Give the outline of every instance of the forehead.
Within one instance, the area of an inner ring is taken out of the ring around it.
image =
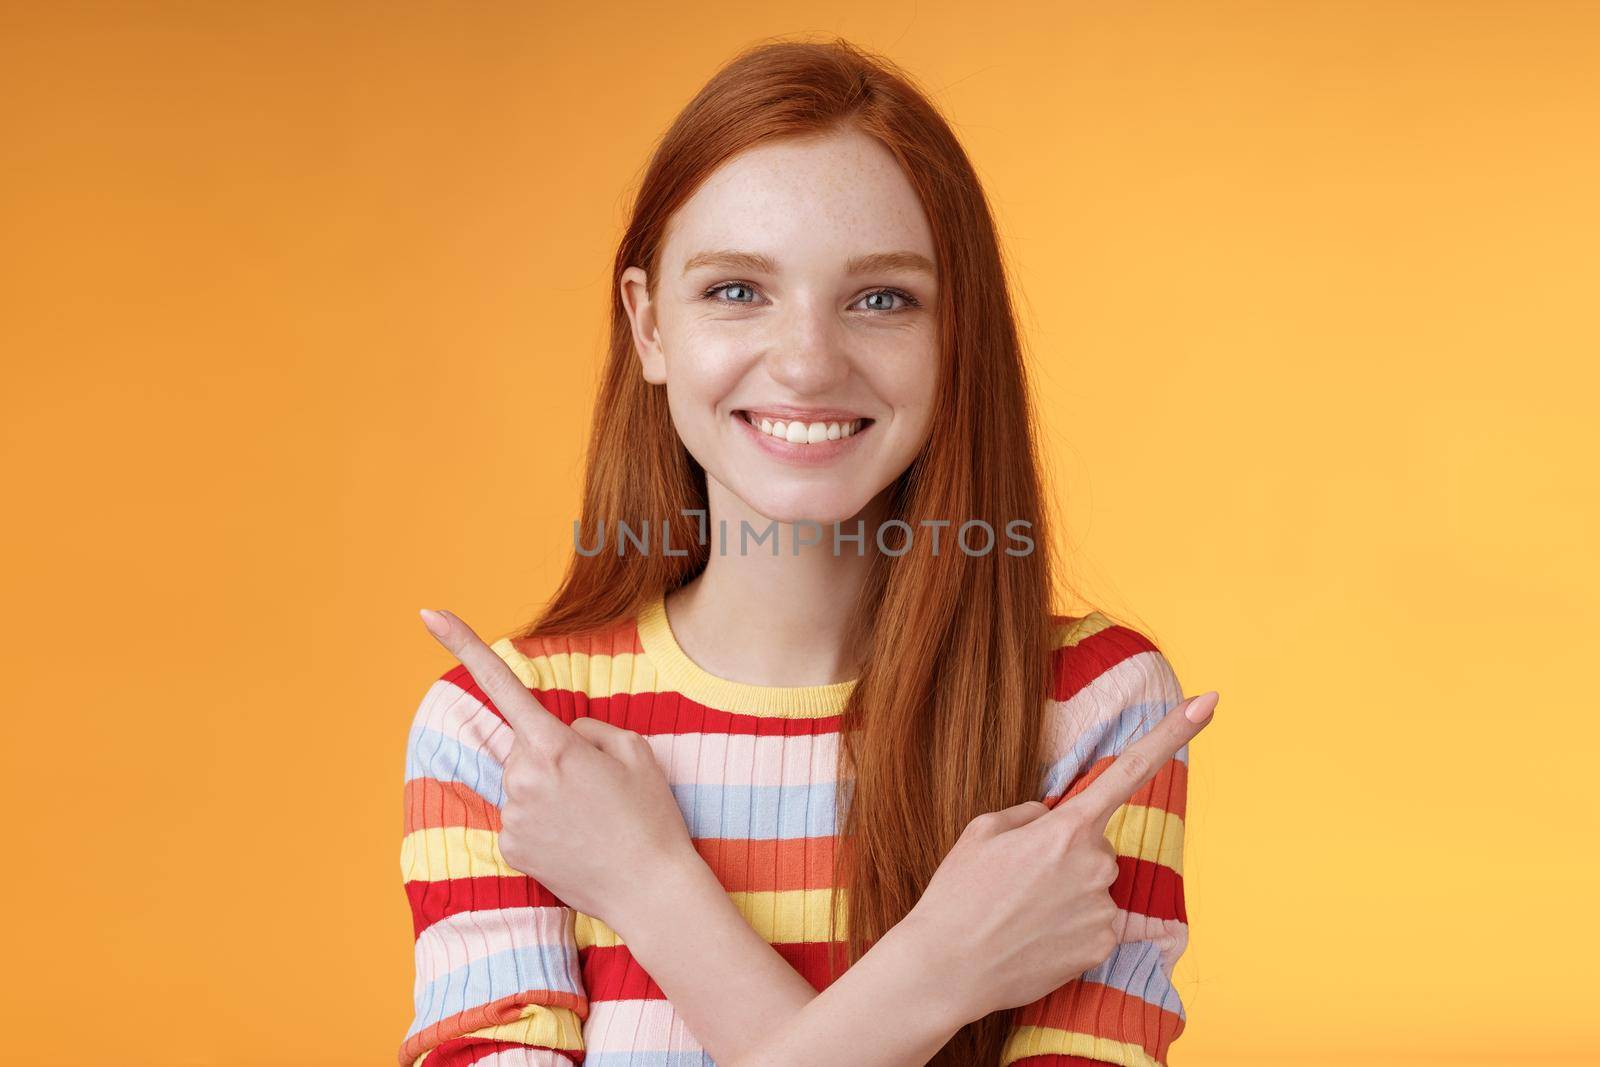
[[[890,151],[875,139],[854,129],[821,136],[768,142],[745,151],[722,164],[680,208],[669,223],[663,254],[667,264],[678,264],[705,248],[734,248],[765,253],[782,263],[813,254],[843,261],[849,256],[886,250],[912,250],[934,258],[932,233],[916,192]]]

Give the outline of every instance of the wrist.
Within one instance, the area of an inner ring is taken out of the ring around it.
[[[954,941],[915,914],[914,910],[887,932],[878,944],[889,943],[892,952],[902,955],[913,963],[921,985],[919,1001],[925,1005],[934,1023],[947,1026],[951,1032],[986,1015],[990,1009],[982,1005],[981,991],[973,988],[967,977],[972,969],[963,963]]]
[[[727,899],[722,886],[698,852],[691,849],[651,867],[634,879],[632,892],[619,910],[613,928],[626,944],[634,948],[636,954],[672,930],[687,917],[692,917],[706,900]]]

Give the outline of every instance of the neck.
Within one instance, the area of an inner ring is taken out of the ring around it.
[[[666,598],[668,619],[680,648],[701,667],[720,678],[757,685],[812,686],[852,680],[860,674],[859,651],[847,641],[850,616],[877,553],[873,530],[886,515],[887,490],[856,515],[840,523],[842,535],[853,535],[860,519],[863,533],[859,555],[856,541],[842,541],[835,555],[832,524],[772,523],[708,475],[708,563],[700,575]],[[766,533],[771,524],[779,537],[776,556],[770,538],[757,546],[753,536]],[[742,523],[749,524],[748,540],[741,545]],[[797,539],[820,543],[794,548]]]

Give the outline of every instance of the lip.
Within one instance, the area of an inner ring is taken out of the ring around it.
[[[823,408],[807,408],[779,405],[780,406],[736,409],[759,417],[767,417],[775,421],[832,422],[842,422],[868,418],[860,413],[845,409]]]
[[[805,409],[764,409],[739,409],[730,415],[740,431],[749,436],[754,445],[776,459],[798,466],[825,466],[854,451],[860,439],[876,426],[876,421],[869,422],[850,436],[809,444],[791,443],[762,432],[759,428],[750,424],[739,412],[754,411],[769,417],[768,412],[773,410],[795,412],[790,418],[811,421],[844,421],[848,418],[865,418],[841,413],[839,417],[829,418],[799,414]]]

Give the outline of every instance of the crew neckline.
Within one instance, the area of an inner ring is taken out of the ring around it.
[[[739,682],[713,675],[697,664],[683,651],[671,629],[667,616],[664,591],[659,593],[639,611],[636,620],[640,645],[668,687],[706,706],[737,713],[769,717],[812,718],[841,714],[859,678],[842,682],[802,686],[768,686]]]

